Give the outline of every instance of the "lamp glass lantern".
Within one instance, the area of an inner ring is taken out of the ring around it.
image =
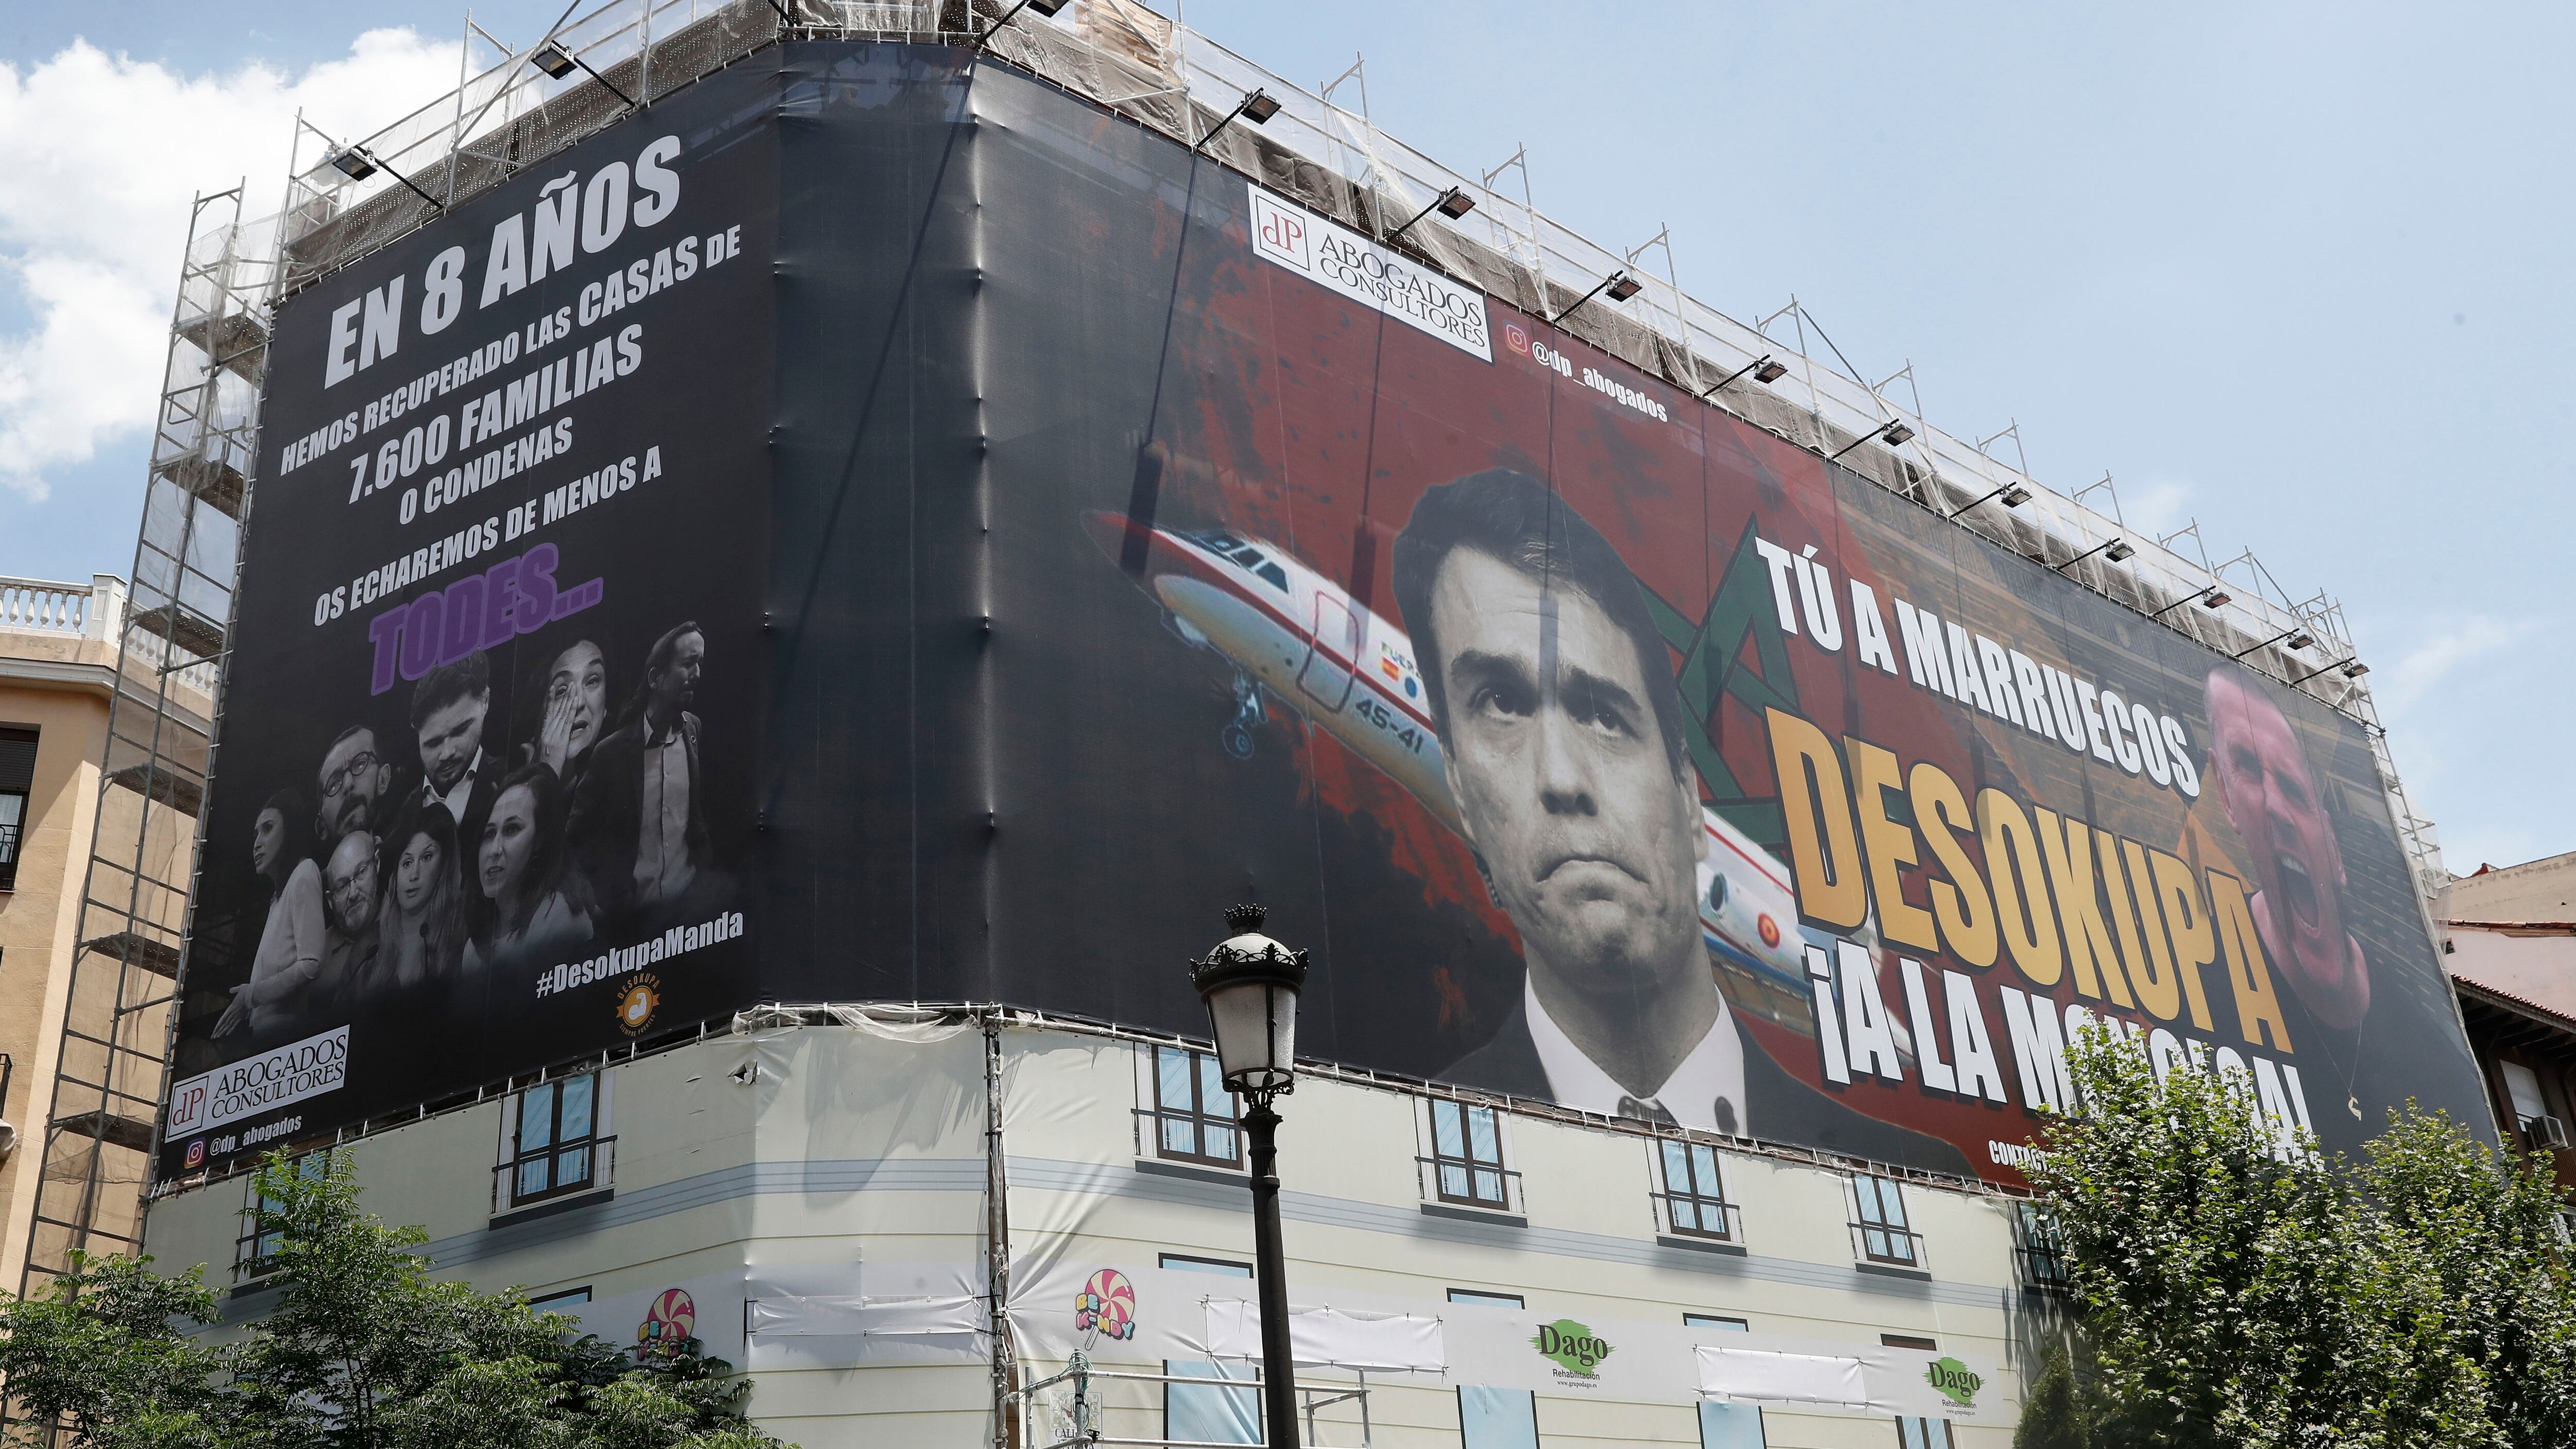
[[[1261,906],[1247,905],[1230,909],[1226,920],[1235,933],[1192,967],[1192,978],[1208,1011],[1224,1083],[1230,1089],[1256,1098],[1289,1090],[1293,1082],[1297,999],[1307,972],[1307,952],[1292,950],[1258,931],[1267,913]]]

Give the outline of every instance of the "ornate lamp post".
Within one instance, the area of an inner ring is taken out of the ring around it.
[[[1224,1084],[1249,1107],[1243,1120],[1249,1139],[1268,1440],[1273,1449],[1297,1449],[1296,1407],[1276,1169],[1274,1098],[1292,1090],[1297,998],[1306,974],[1307,957],[1258,932],[1267,912],[1259,905],[1240,905],[1226,912],[1232,935],[1190,968],[1210,1018]]]

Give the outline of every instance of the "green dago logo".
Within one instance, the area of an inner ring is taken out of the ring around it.
[[[1974,1397],[1983,1384],[1982,1377],[1968,1369],[1966,1365],[1954,1358],[1945,1357],[1934,1361],[1928,1367],[1926,1377],[1929,1384],[1953,1403],[1962,1407],[1974,1407]]]
[[[1563,1371],[1585,1378],[1595,1378],[1597,1365],[1612,1353],[1612,1347],[1583,1324],[1567,1319],[1540,1326],[1531,1341],[1537,1351],[1560,1366]]]

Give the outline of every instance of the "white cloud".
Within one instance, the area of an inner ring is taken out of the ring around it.
[[[374,30],[359,36],[346,57],[313,65],[294,75],[257,63],[226,74],[191,75],[105,53],[82,41],[29,68],[0,66],[0,288],[26,313],[25,326],[0,334],[0,486],[43,499],[48,471],[87,463],[102,448],[149,428],[160,382],[166,333],[192,194],[247,182],[246,216],[265,215],[280,205],[297,111],[334,136],[364,135],[454,88],[459,60],[455,43],[432,44],[409,30]]]
[[[2160,538],[2173,533],[2191,521],[2183,511],[2195,491],[2191,483],[2170,479],[2156,479],[2120,500],[2127,523],[2134,528]],[[2188,549],[2190,545],[2178,541],[2176,546]]]
[[[2534,621],[2501,619],[2479,613],[2441,622],[2437,632],[2416,642],[2395,664],[2385,667],[2372,693],[2378,704],[2393,717],[2424,696],[2454,667],[2513,645],[2533,629]]]

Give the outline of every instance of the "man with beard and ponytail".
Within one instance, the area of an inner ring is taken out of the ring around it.
[[[1415,645],[1462,830],[1523,942],[1525,987],[1494,1039],[1439,1074],[1443,1079],[1609,1115],[1813,1146],[1866,1158],[1968,1175],[1968,1162],[1952,1144],[1868,1117],[1791,1076],[1746,1031],[1717,986],[1698,911],[1697,862],[1706,836],[1699,782],[1684,745],[1685,719],[1664,643],[1637,582],[1608,541],[1536,478],[1494,469],[1428,490],[1394,546],[1394,593]]]
[[[2257,889],[2249,904],[2265,954],[2286,979],[2299,1001],[2321,1025],[2344,1033],[2357,1029],[2372,1005],[2371,977],[2362,948],[2347,926],[2344,893],[2347,883],[2340,844],[2306,755],[2287,717],[2266,693],[2234,666],[2220,666],[2207,675],[2205,709],[2211,732],[2212,765],[2227,818],[2251,856]]]

